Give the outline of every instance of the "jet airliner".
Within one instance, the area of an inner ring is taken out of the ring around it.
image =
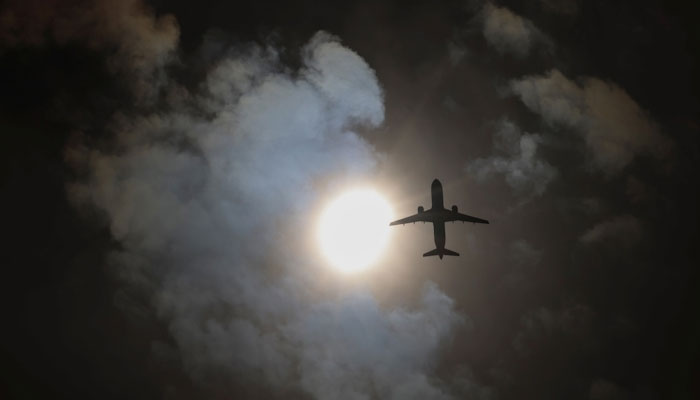
[[[431,184],[432,206],[429,210],[424,210],[424,207],[419,206],[417,214],[391,222],[390,226],[419,222],[429,222],[433,224],[434,233],[435,249],[423,254],[423,257],[433,256],[437,255],[441,260],[445,255],[454,256],[459,256],[459,253],[453,251],[445,248],[446,237],[445,232],[445,222],[452,222],[456,221],[489,224],[487,220],[459,213],[457,205],[453,205],[450,210],[444,208],[442,186],[439,180],[435,179]]]

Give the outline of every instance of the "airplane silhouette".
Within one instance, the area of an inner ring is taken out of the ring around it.
[[[487,220],[459,213],[457,205],[453,205],[450,211],[444,208],[442,186],[439,180],[435,179],[431,184],[432,206],[429,210],[425,210],[422,206],[418,206],[418,213],[408,217],[391,222],[389,226],[420,222],[429,222],[433,224],[434,232],[434,237],[436,248],[423,254],[423,257],[438,255],[441,260],[444,255],[455,256],[459,256],[459,253],[453,251],[445,248],[446,237],[445,232],[445,222],[452,222],[456,221],[489,224]]]

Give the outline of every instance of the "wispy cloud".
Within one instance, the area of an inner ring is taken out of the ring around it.
[[[541,136],[535,134],[523,133],[515,123],[507,119],[503,119],[499,123],[493,140],[495,150],[501,154],[474,160],[467,167],[467,172],[476,176],[477,180],[482,181],[496,174],[502,174],[510,187],[519,195],[528,198],[542,195],[551,181],[557,177],[558,170],[537,155],[537,150],[542,141]]]
[[[510,88],[530,110],[539,115],[550,127],[568,130],[580,135],[585,140],[592,166],[609,175],[617,174],[640,154],[648,154],[662,161],[668,160],[672,147],[672,142],[666,137],[662,135],[657,125],[643,109],[619,86],[594,78],[583,78],[579,84],[571,80],[554,68],[545,75],[535,76],[528,76],[511,81]]]

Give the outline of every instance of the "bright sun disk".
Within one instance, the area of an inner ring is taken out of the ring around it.
[[[361,189],[347,192],[329,204],[321,215],[318,230],[318,237],[322,252],[332,264],[342,270],[347,272],[361,270],[367,267],[378,259],[388,240],[389,232],[389,223],[392,217],[392,211],[387,201],[375,191],[370,189]]]

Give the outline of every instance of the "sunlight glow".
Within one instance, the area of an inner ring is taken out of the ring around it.
[[[318,239],[323,253],[334,266],[346,272],[350,272],[362,270],[378,260],[388,240],[389,232],[389,223],[392,217],[392,211],[387,201],[374,190],[366,189],[359,189],[345,193],[329,204],[321,215],[318,230]]]

